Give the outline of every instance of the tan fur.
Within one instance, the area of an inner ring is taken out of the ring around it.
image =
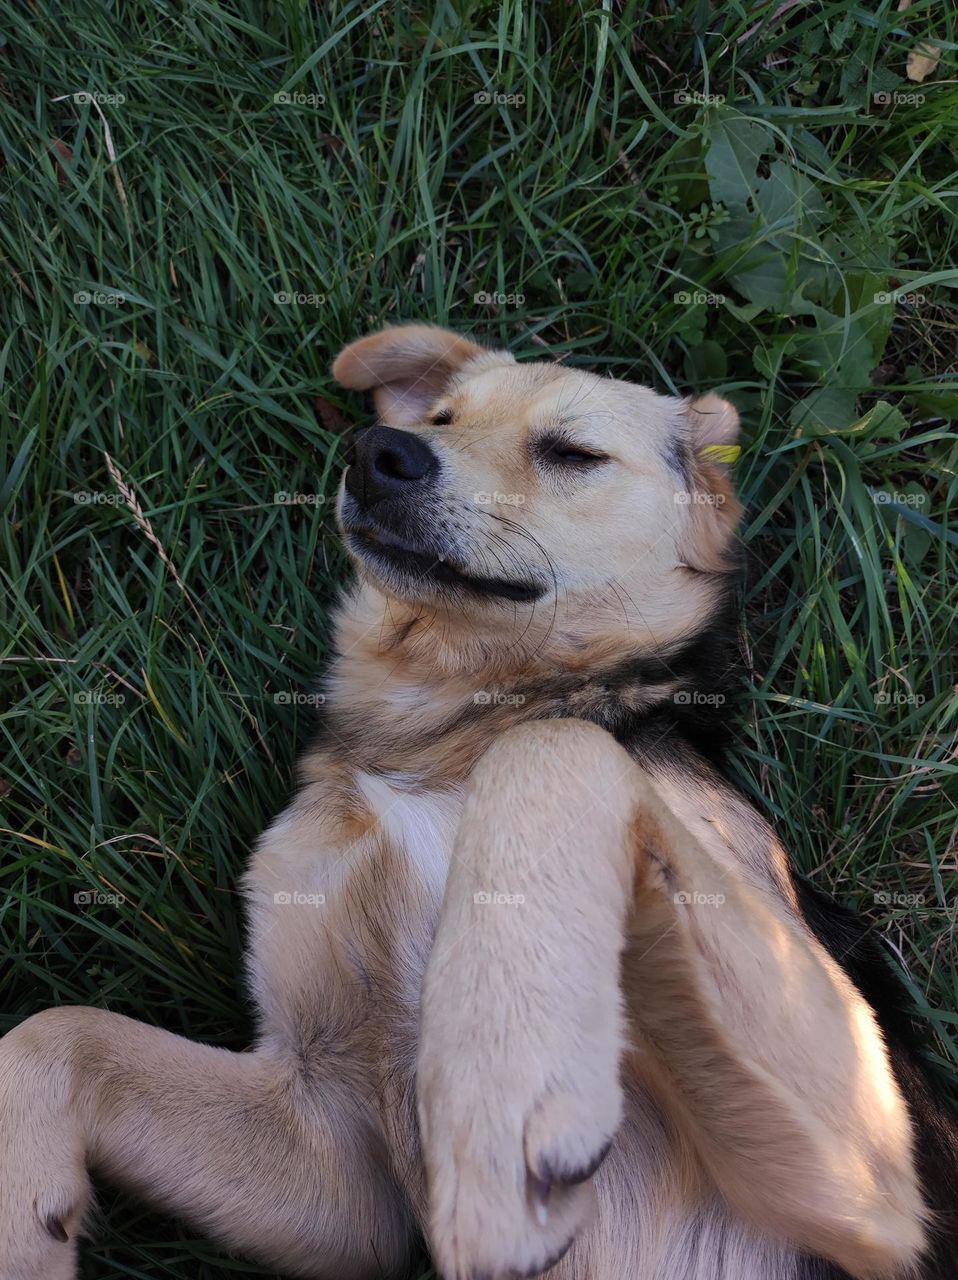
[[[532,605],[464,599],[386,576],[356,550],[359,579],[340,609],[324,742],[304,759],[300,792],[260,840],[245,881],[250,921],[249,977],[260,1020],[253,1052],[229,1054],[96,1009],[57,1009],[32,1017],[0,1041],[0,1275],[5,1280],[67,1280],[75,1275],[76,1237],[89,1202],[89,1166],[288,1275],[339,1278],[400,1275],[422,1226],[447,1280],[535,1270],[572,1244],[549,1275],[564,1280],[793,1280],[801,1249],[823,1254],[858,1280],[906,1277],[924,1245],[923,1217],[908,1116],[871,1009],[806,928],[795,903],[785,854],[766,822],[710,770],[629,755],[602,726],[612,696],[601,674],[626,657],[670,653],[709,617],[728,566],[739,508],[724,466],[698,456],[703,445],[734,441],[738,417],[717,396],[686,403],[547,363],[524,365],[441,330],[417,325],[364,338],[339,356],[334,372],[348,386],[375,390],[381,415],[428,438],[445,462],[444,503],[436,513],[463,568],[539,573],[545,548],[556,579]],[[578,479],[550,479],[529,451],[535,431],[561,420],[613,459]],[[638,711],[677,688],[666,667],[615,691],[618,705]],[[470,494],[523,494],[496,542]],[[677,440],[688,453],[685,482],[668,459]]]

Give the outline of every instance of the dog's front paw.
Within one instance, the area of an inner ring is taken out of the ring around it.
[[[79,1151],[70,1111],[63,1105],[64,1081],[43,1070],[34,1053],[39,1027],[47,1027],[56,1013],[50,1011],[27,1020],[0,1040],[0,1276],[5,1280],[72,1280],[76,1275],[77,1239],[90,1198],[90,1185]]]
[[[428,1180],[430,1237],[434,1257],[444,1280],[493,1280],[538,1274],[557,1262],[589,1220],[595,1202],[591,1178],[608,1151],[622,1115],[622,1097],[619,1076],[621,1032],[617,992],[579,1006],[571,992],[561,1012],[553,1006],[546,1015],[525,1001],[502,994],[497,1010],[473,996],[471,1009],[454,980],[440,995],[434,990],[424,1012],[417,1079],[421,1133]]]
[[[8,1196],[4,1205],[0,1206],[0,1274],[7,1280],[73,1280],[77,1273],[76,1240],[78,1217],[73,1207],[57,1190],[45,1186],[37,1196],[26,1195]],[[13,1189],[17,1192],[24,1190],[22,1186]]]

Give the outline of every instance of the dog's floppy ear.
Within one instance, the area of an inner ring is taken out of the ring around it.
[[[729,470],[741,452],[737,442],[739,431],[739,415],[733,404],[710,392],[687,403],[687,413],[690,429],[692,491],[688,496],[687,521],[680,549],[684,563],[696,570],[707,573],[724,573],[734,568],[734,539],[742,508],[733,488]]]
[[[691,401],[688,406],[688,415],[692,430],[692,447],[699,456],[708,461],[727,463],[735,461],[740,451],[737,445],[740,422],[738,411],[730,402],[712,392]]]
[[[377,410],[384,424],[399,427],[421,422],[429,408],[443,392],[451,377],[468,361],[484,353],[484,348],[450,331],[429,325],[411,324],[388,328],[360,339],[345,347],[332,366],[333,377],[345,387],[356,390],[373,390]]]

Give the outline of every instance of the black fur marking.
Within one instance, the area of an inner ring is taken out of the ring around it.
[[[848,1273],[835,1265],[823,1259],[802,1255],[798,1261],[797,1280],[852,1280]]]
[[[606,726],[623,747],[638,755],[658,744],[660,749],[667,743],[687,744],[713,765],[722,769],[734,729],[734,708],[738,698],[742,668],[737,637],[736,605],[731,597],[722,604],[707,627],[673,653],[660,657],[641,657],[619,670],[624,682],[630,678],[651,685],[679,681],[679,690],[664,701],[642,713],[623,708]]]
[[[686,442],[679,438],[673,438],[665,448],[665,460],[671,469],[679,475],[689,489],[691,486],[691,457],[689,448]]]

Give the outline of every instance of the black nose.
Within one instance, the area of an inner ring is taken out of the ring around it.
[[[368,505],[386,497],[398,497],[411,493],[438,469],[438,458],[426,442],[412,433],[382,426],[367,428],[356,437],[353,460],[346,474],[346,490],[360,503]]]

